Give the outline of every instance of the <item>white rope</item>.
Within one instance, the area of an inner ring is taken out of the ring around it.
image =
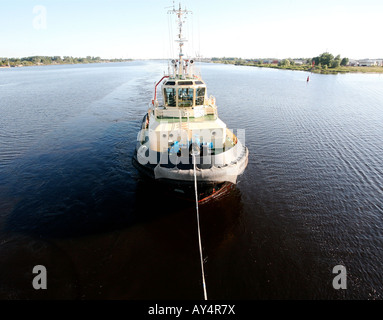
[[[207,290],[205,280],[204,268],[203,263],[203,255],[202,250],[201,237],[199,217],[198,197],[197,186],[196,167],[195,154],[196,153],[192,152],[194,168],[194,179],[195,193],[196,209],[197,217],[198,233],[199,243],[200,259],[202,276],[202,280],[204,295],[204,299],[207,300]]]

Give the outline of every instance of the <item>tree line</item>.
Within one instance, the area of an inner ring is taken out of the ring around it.
[[[318,68],[337,68],[341,66],[347,66],[349,62],[349,59],[345,57],[341,59],[340,55],[335,56],[328,52],[325,52],[317,56],[310,59],[302,59],[305,60],[305,64],[314,66]],[[294,65],[295,63],[293,59],[284,59],[280,61],[279,61],[278,65],[281,66],[287,66]]]
[[[116,62],[131,61],[131,59],[103,59],[99,57],[94,57],[88,56],[84,58],[75,57],[69,56],[30,56],[32,57],[14,58],[0,58],[0,66],[26,66],[39,65],[62,64],[78,64],[91,63],[112,62]]]
[[[255,65],[272,64],[276,64],[281,67],[291,67],[297,65],[296,61],[299,60],[299,63],[305,65],[309,66],[313,66],[317,68],[321,68],[325,69],[330,68],[337,68],[341,66],[347,66],[349,62],[349,59],[345,57],[341,59],[340,55],[335,56],[328,52],[324,52],[318,56],[311,58],[307,58],[293,59],[289,58],[278,60],[280,59],[246,59],[230,57],[226,57],[220,58],[214,57],[210,60],[213,62],[227,63],[231,64],[244,65]]]
[[[316,57],[312,58],[312,62],[317,66],[326,66],[329,68],[337,68],[340,66],[347,66],[349,62],[349,59],[345,57],[341,59],[340,54],[335,57],[330,53],[329,52],[325,52],[320,55]]]

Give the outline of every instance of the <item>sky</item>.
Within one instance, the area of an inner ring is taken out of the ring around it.
[[[185,51],[190,56],[217,57],[264,58],[310,58],[326,52],[352,59],[373,58],[383,58],[382,32],[383,28],[383,0],[323,0],[319,1],[307,0],[269,0],[265,1],[251,0],[182,0],[182,7],[192,11],[186,20],[184,35],[189,39]],[[54,56],[71,56],[75,57],[98,56],[105,58],[125,58],[142,59],[175,57],[177,45],[173,42],[177,32],[174,15],[167,14],[173,5],[173,0],[0,0],[0,57],[24,57],[37,55]]]

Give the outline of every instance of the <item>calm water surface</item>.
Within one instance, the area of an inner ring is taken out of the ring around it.
[[[196,217],[193,203],[179,202],[141,178],[130,162],[141,120],[153,95],[154,82],[159,80],[168,66],[163,62],[138,61],[126,63],[0,69],[0,299],[202,299]],[[235,188],[227,196],[200,207],[202,239],[209,299],[383,299],[383,76],[370,74],[324,75],[312,74],[306,84],[308,73],[211,64],[201,64],[202,75],[208,86],[208,92],[217,98],[220,118],[232,129],[246,129],[246,146],[250,152],[248,167]],[[44,265],[48,272],[48,290],[33,290],[34,265]],[[341,264],[347,268],[347,290],[334,290],[332,268]]]

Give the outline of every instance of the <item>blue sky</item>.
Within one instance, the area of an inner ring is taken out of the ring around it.
[[[286,58],[313,57],[325,51],[351,58],[383,58],[383,45],[381,41],[383,26],[383,1],[369,0],[348,1],[334,0],[311,1],[277,0],[260,1],[252,0],[184,0],[181,5],[194,12],[188,19],[185,34],[190,40],[186,49],[190,56],[201,55],[205,57],[221,56],[232,56],[246,58]],[[22,57],[36,55],[50,55],[83,57],[87,56],[100,56],[104,58],[168,58],[173,55],[169,41],[173,39],[176,31],[174,23],[169,37],[169,23],[175,21],[174,17],[167,14],[167,8],[172,6],[172,0],[1,0],[0,21],[0,57]]]

